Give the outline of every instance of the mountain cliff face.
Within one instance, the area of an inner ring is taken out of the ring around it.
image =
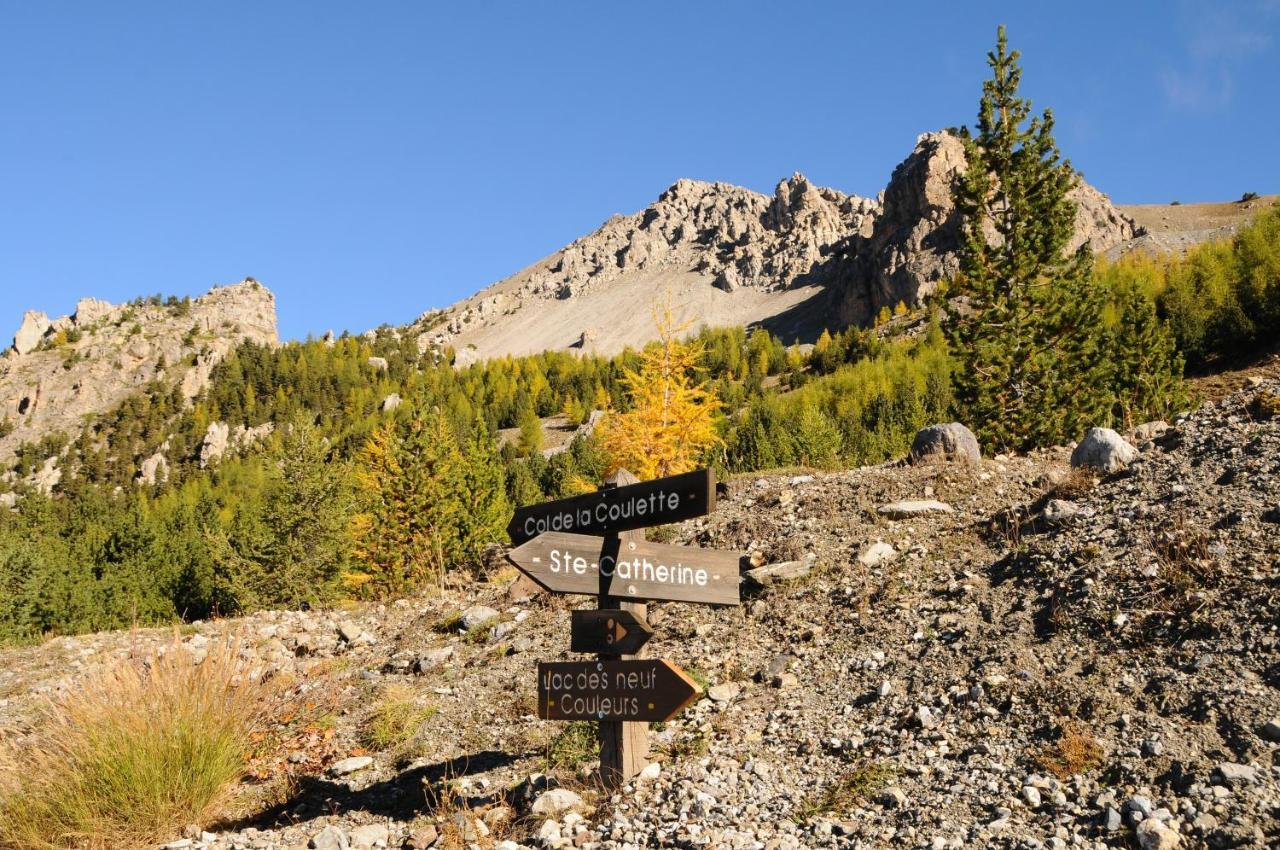
[[[613,217],[598,229],[546,259],[448,309],[425,314],[415,326],[424,344],[451,345],[467,359],[561,348],[580,348],[612,353],[628,345],[641,345],[654,335],[647,310],[665,291],[691,321],[712,324],[762,324],[787,340],[814,336],[823,328],[870,321],[882,307],[918,303],[958,268],[959,220],[951,200],[952,180],[966,168],[960,139],[944,132],[920,136],[912,153],[896,168],[880,199],[863,198],[815,186],[799,173],[779,183],[771,197],[729,184],[679,180],[641,213]],[[1097,190],[1082,182],[1074,193],[1078,208],[1075,247],[1087,241],[1103,252],[1134,238],[1134,224]]]
[[[952,202],[951,189],[954,180],[966,170],[965,152],[959,137],[944,132],[921,135],[912,154],[894,170],[871,233],[843,246],[842,255],[845,263],[833,276],[833,315],[837,324],[866,323],[884,306],[894,307],[899,301],[912,305],[934,292],[939,282],[955,274],[959,270],[960,218]],[[1088,241],[1095,252],[1104,252],[1135,238],[1135,223],[1112,205],[1108,197],[1082,180],[1071,194],[1077,206],[1075,235],[1068,247],[1072,251]]]
[[[244,339],[271,344],[278,343],[274,295],[256,281],[248,280],[234,285],[214,288],[204,296],[187,301],[149,302],[115,305],[92,298],[81,299],[73,315],[50,320],[42,313],[28,311],[10,349],[0,355],[0,423],[8,422],[8,433],[0,438],[0,460],[10,459],[21,444],[55,432],[76,433],[85,419],[113,408],[129,394],[156,378],[173,382],[188,399],[205,387],[213,366]]]

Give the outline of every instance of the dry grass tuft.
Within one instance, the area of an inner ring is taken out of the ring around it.
[[[397,683],[386,688],[379,698],[373,712],[365,723],[361,733],[361,743],[371,750],[382,751],[399,747],[407,743],[424,723],[436,714],[435,706],[421,705],[417,702],[414,688]]]
[[[1052,497],[1067,500],[1073,500],[1081,498],[1095,488],[1098,482],[1095,472],[1086,467],[1074,467],[1065,476],[1051,488]]]
[[[1059,738],[1039,754],[1035,760],[1040,768],[1053,774],[1060,780],[1068,780],[1072,775],[1082,774],[1102,766],[1105,759],[1105,753],[1098,741],[1083,728],[1076,723],[1069,723],[1062,728]]]
[[[210,646],[207,656],[199,660],[176,643],[167,652],[146,662],[129,661],[90,676],[67,695],[48,704],[34,734],[26,742],[5,745],[0,758],[21,770],[0,770],[0,849],[8,850],[110,850],[156,844],[175,835],[186,823],[206,821],[242,776],[277,701],[274,688],[249,679],[234,642]]]
[[[874,762],[868,761],[857,765],[853,769],[802,802],[796,811],[795,818],[797,822],[804,822],[823,815],[840,815],[849,811],[889,784],[896,774],[895,766],[887,762]]]

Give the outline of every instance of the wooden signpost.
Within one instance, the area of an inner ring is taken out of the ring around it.
[[[630,611],[621,609],[583,610],[571,611],[571,652],[628,655],[636,654],[653,635],[653,631],[649,624]]]
[[[615,788],[640,771],[647,762],[647,723],[672,719],[700,695],[699,686],[672,661],[638,658],[652,634],[643,600],[667,600],[719,605],[738,605],[741,553],[648,543],[639,529],[705,515],[715,508],[715,472],[702,470],[645,482],[620,469],[595,493],[518,509],[507,529],[516,546],[507,556],[514,565],[549,592],[596,595],[597,609],[572,611],[571,651],[597,653],[597,661],[540,663],[538,669],[538,714],[542,719],[598,721],[600,745],[600,779],[606,788]]]
[[[591,535],[601,535],[681,521],[709,513],[715,506],[715,479],[713,470],[701,470],[641,483],[628,473],[629,483],[605,487],[596,492],[517,509],[507,529],[513,544],[519,544],[547,532],[566,532]]]
[[[539,663],[538,669],[539,716],[544,719],[664,722],[673,718],[700,695],[700,687],[677,666],[665,659]]]
[[[557,593],[600,594],[602,587],[608,595],[620,598],[674,601],[727,605],[738,604],[741,555],[737,553],[652,543],[642,540],[622,541],[616,551],[609,549],[604,539],[581,534],[546,532],[511,550],[507,557],[534,581],[549,591]]]

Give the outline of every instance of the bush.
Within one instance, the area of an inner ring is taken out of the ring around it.
[[[7,748],[0,757],[23,769],[0,772],[9,786],[0,790],[0,848],[7,850],[52,850],[75,847],[93,850],[151,844],[170,838],[187,823],[206,821],[244,771],[273,702],[268,688],[247,679],[233,643],[217,645],[201,663],[177,644],[147,665],[131,661],[92,676],[60,701],[50,703],[33,738],[25,746]]]
[[[1136,287],[1155,302],[1160,319],[1166,324],[1189,370],[1201,370],[1220,361],[1253,356],[1275,344],[1270,330],[1280,324],[1280,204],[1263,211],[1231,239],[1206,243],[1190,249],[1184,257],[1150,257],[1132,253],[1116,263],[1101,263],[1097,271],[1100,280],[1118,293],[1128,286]]]

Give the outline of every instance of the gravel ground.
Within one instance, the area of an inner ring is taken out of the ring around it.
[[[320,612],[273,612],[186,628],[176,639],[195,652],[231,634],[260,674],[289,678],[303,712],[276,727],[277,748],[258,763],[223,823],[193,825],[170,846],[221,848],[370,847],[796,848],[801,847],[1272,847],[1280,845],[1280,405],[1280,382],[1260,379],[1240,391],[1131,439],[1141,452],[1127,470],[1100,478],[1069,468],[1070,448],[984,460],[979,466],[895,463],[848,471],[737,478],[712,516],[652,532],[655,539],[755,552],[760,563],[794,562],[795,578],[762,587],[746,582],[740,608],[652,604],[650,656],[670,658],[708,684],[707,697],[651,734],[656,765],[612,795],[592,787],[590,753],[574,747],[571,727],[534,718],[535,661],[568,659],[568,609],[588,599],[546,596],[500,571],[489,581],[388,604]],[[97,665],[171,644],[174,632],[155,630],[54,639],[39,647],[0,651],[0,729],[20,739],[40,698],[70,687]],[[395,695],[411,707],[408,735],[370,742],[374,714]],[[903,500],[936,501],[950,507],[890,520],[880,508]]]

